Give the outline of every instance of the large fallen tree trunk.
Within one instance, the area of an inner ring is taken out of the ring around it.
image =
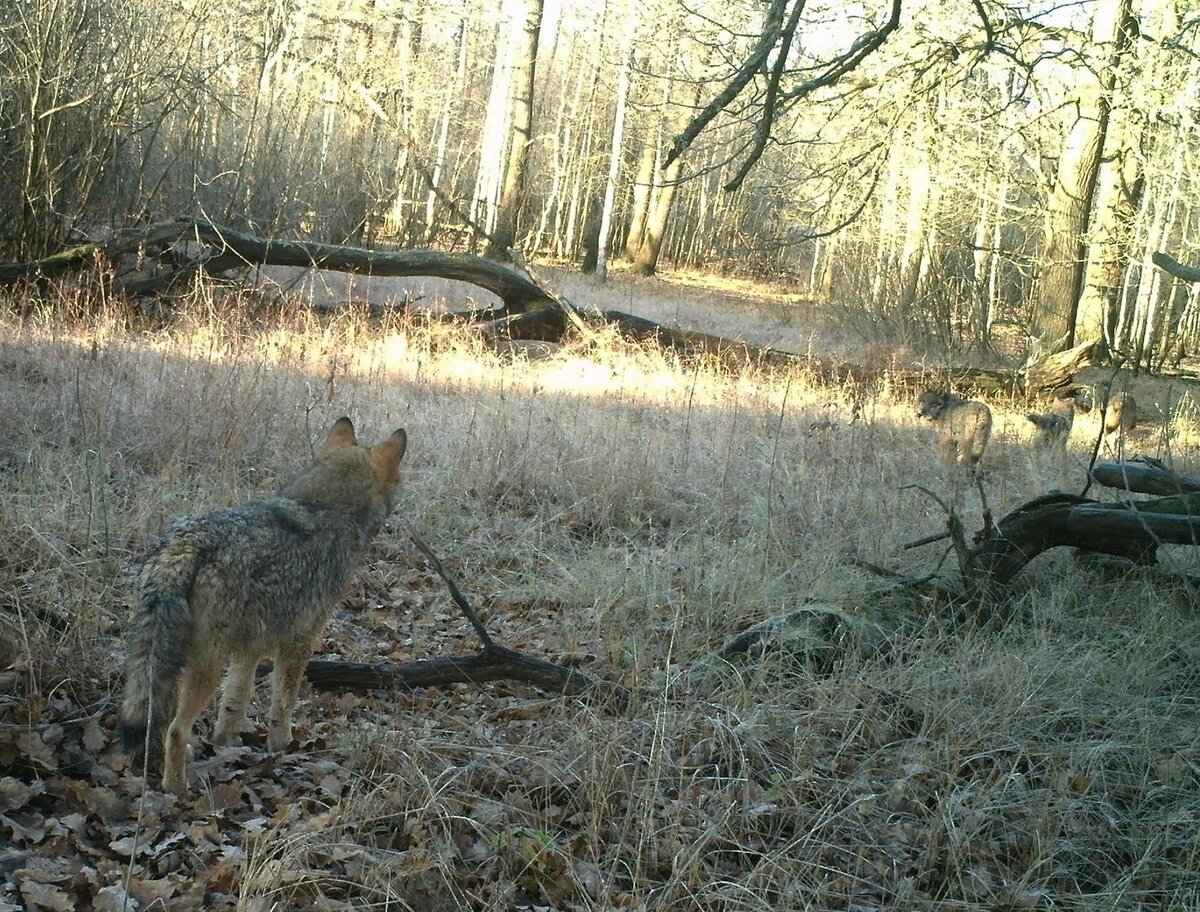
[[[1070,547],[1127,558],[1138,563],[1155,563],[1157,547],[1164,544],[1200,545],[1200,481],[1175,474],[1161,466],[1141,463],[1103,463],[1093,466],[1091,476],[1104,485],[1128,491],[1167,495],[1148,500],[1105,503],[1071,495],[1056,494],[1034,500],[1009,513],[971,554],[964,574],[970,588],[1007,582],[1037,555],[1054,547]]]
[[[0,263],[0,286],[33,277],[58,275],[104,260],[110,264],[117,289],[135,295],[163,293],[199,272],[215,274],[237,268],[271,266],[314,268],[391,277],[431,276],[471,283],[500,297],[503,309],[471,316],[479,329],[493,338],[558,341],[569,331],[583,331],[589,322],[616,325],[624,335],[696,355],[714,356],[727,360],[803,367],[825,382],[877,383],[883,380],[904,387],[943,386],[965,393],[1024,398],[1033,395],[1062,395],[1074,388],[1074,374],[1092,362],[1097,344],[1091,341],[1019,370],[999,370],[962,366],[906,368],[868,366],[796,353],[684,329],[671,328],[622,311],[582,312],[538,279],[516,256],[518,270],[475,255],[424,250],[385,251],[263,238],[203,220],[187,219],[124,230],[103,242],[81,244],[32,263]],[[155,272],[122,272],[118,264],[134,255],[140,263],[155,263]]]
[[[620,311],[606,310],[601,313],[606,321],[617,326],[631,338],[647,340],[688,353],[700,353],[743,362],[802,366],[825,383],[875,383],[886,379],[895,386],[912,387],[938,385],[976,393],[1023,397],[1027,395],[1041,394],[1053,397],[1074,388],[1074,374],[1093,362],[1097,342],[1093,340],[1017,371],[961,366],[907,368],[868,366],[810,355],[803,355],[690,330],[668,328],[650,320]]]
[[[381,276],[434,276],[471,283],[497,295],[514,312],[553,302],[537,284],[521,273],[485,258],[468,254],[413,249],[389,252],[308,242],[267,239],[205,221],[188,219],[121,231],[107,241],[78,245],[32,263],[0,263],[0,284],[12,284],[27,277],[57,275],[89,265],[99,256],[111,262],[138,251],[158,261],[163,273],[117,280],[118,289],[132,294],[159,293],[201,270],[214,273],[247,266],[293,266]],[[203,249],[188,257],[170,247],[190,241],[203,245]]]
[[[1170,495],[1200,491],[1200,479],[1174,473],[1162,466],[1146,462],[1122,462],[1118,463],[1098,463],[1092,468],[1091,477],[1104,486],[1133,492],[1157,495]]]
[[[808,601],[783,613],[755,623],[694,664],[688,679],[705,682],[726,668],[767,652],[802,665],[811,673],[825,671],[849,655],[868,657],[885,654],[895,635],[920,629],[933,606],[958,617],[985,619],[1003,605],[1011,591],[1009,584],[1037,556],[1053,548],[1070,547],[1088,553],[1116,556],[1139,566],[1157,563],[1158,549],[1163,544],[1200,545],[1200,481],[1174,475],[1161,466],[1105,463],[1094,467],[1093,476],[1129,490],[1151,489],[1181,492],[1148,500],[1104,503],[1069,494],[1051,494],[1032,501],[1007,514],[994,526],[987,521],[973,548],[966,543],[960,518],[949,510],[947,520],[949,532],[927,536],[909,547],[956,538],[953,549],[960,554],[960,576],[955,579],[933,575],[915,580],[853,558],[847,562],[890,580],[888,584],[865,591],[846,591],[836,602]]]

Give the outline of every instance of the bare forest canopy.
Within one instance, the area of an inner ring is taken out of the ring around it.
[[[487,0],[442,4],[416,0],[298,0],[289,4],[187,0],[166,7],[143,0],[31,1],[0,8],[0,259],[31,263],[136,223],[155,225],[182,213],[258,236],[383,250],[400,248],[581,262],[601,277],[614,259],[648,275],[662,264],[775,278],[820,304],[866,338],[925,340],[953,349],[1055,352],[1098,338],[1137,364],[1154,369],[1178,363],[1200,344],[1200,288],[1152,265],[1155,251],[1196,262],[1200,20],[1183,0],[1104,0],[1083,4],[871,0],[855,5],[769,0],[765,3]]]

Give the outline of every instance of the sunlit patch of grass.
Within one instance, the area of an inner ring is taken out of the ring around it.
[[[941,545],[906,551],[903,544],[944,528],[945,516],[915,482],[956,504],[970,529],[979,523],[978,495],[959,472],[936,461],[930,432],[904,393],[821,388],[803,373],[688,359],[602,331],[536,361],[501,356],[466,331],[412,315],[374,321],[357,309],[323,316],[285,302],[273,309],[201,286],[169,321],[136,322],[109,301],[46,302],[0,322],[0,401],[11,419],[0,442],[0,637],[13,649],[26,691],[45,695],[67,685],[97,698],[115,686],[132,568],[172,517],[261,494],[306,461],[332,418],[351,413],[366,439],[404,425],[410,441],[400,506],[367,575],[373,592],[384,593],[420,560],[405,539],[410,525],[442,555],[501,640],[538,655],[586,655],[587,670],[632,688],[628,707],[590,706],[509,683],[342,700],[318,729],[351,784],[301,835],[247,841],[242,900],[360,902],[420,909],[465,908],[1079,908],[1188,905],[1200,892],[1195,683],[1199,666],[1194,590],[1142,569],[1108,577],[1059,553],[1043,556],[1015,583],[1013,606],[995,623],[963,627],[931,610],[892,638],[883,654],[836,656],[820,674],[784,654],[753,659],[724,675],[693,679],[687,672],[736,631],[816,597],[852,604],[876,585],[848,556],[920,576],[938,563]],[[1082,487],[1090,420],[1081,416],[1067,455],[1030,450],[1023,403],[992,402],[997,428],[983,476],[996,515],[1056,487]],[[411,629],[414,655],[469,649],[445,598],[411,618],[405,600],[387,606]],[[1194,403],[1172,392],[1170,453],[1184,469],[1196,458]],[[593,300],[620,309],[622,294],[667,294],[659,284],[618,282]],[[694,286],[667,302],[687,320]],[[1191,550],[1177,549],[1167,571],[1190,567]]]

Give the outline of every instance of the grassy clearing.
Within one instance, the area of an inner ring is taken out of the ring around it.
[[[320,784],[310,795],[287,794],[249,821],[237,809],[269,791],[280,770],[220,778],[221,758],[196,764],[207,783],[177,817],[222,831],[220,863],[197,842],[139,857],[138,877],[174,869],[176,909],[192,884],[211,881],[206,907],[311,908],[1081,909],[1194,908],[1200,901],[1200,800],[1197,683],[1200,660],[1195,590],[1148,572],[1095,576],[1062,554],[1040,558],[1018,582],[1010,619],[990,629],[956,627],[935,613],[893,643],[887,659],[846,658],[820,676],[782,658],[758,660],[734,675],[682,686],[684,672],[731,634],[813,597],[850,602],[878,585],[842,560],[849,554],[914,575],[932,568],[939,554],[899,546],[942,526],[935,504],[904,486],[917,481],[958,502],[970,523],[977,520],[976,495],[951,468],[935,463],[930,430],[918,424],[910,397],[874,390],[862,421],[850,423],[852,391],[815,387],[802,375],[692,363],[603,334],[538,361],[503,359],[455,330],[406,319],[374,324],[353,311],[320,319],[293,305],[263,316],[244,299],[205,289],[165,328],[131,327],[101,302],[28,299],[0,324],[0,391],[7,420],[0,444],[0,775],[25,785],[64,777],[62,729],[98,713],[93,746],[112,777],[82,778],[125,795],[138,786],[107,742],[133,567],[171,517],[254,497],[303,464],[333,418],[348,412],[368,442],[404,425],[410,440],[402,502],[366,573],[326,636],[324,652],[362,660],[401,660],[473,649],[469,632],[406,538],[411,526],[441,554],[502,640],[517,648],[574,661],[634,689],[629,709],[586,706],[510,684],[359,698],[307,694],[300,755]],[[1080,417],[1066,457],[1032,450],[1020,408],[999,401],[985,480],[997,515],[1054,487],[1077,490],[1095,417]],[[1194,391],[1143,381],[1134,391],[1160,421],[1140,431],[1136,449],[1194,467],[1200,435]],[[660,286],[618,277],[599,304],[654,314]],[[122,883],[128,859],[101,846],[79,856],[95,876],[72,895]],[[50,843],[12,836],[26,866]],[[1190,550],[1171,549],[1169,570],[1193,570]],[[690,294],[673,288],[671,304],[684,322]]]

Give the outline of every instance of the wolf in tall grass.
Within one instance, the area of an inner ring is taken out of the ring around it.
[[[1066,395],[1057,397],[1047,413],[1027,413],[1026,418],[1034,426],[1034,440],[1037,445],[1051,449],[1065,450],[1073,427],[1076,411],[1088,411],[1091,407],[1089,398],[1075,390]]]
[[[140,596],[128,635],[125,688],[118,729],[126,750],[137,759],[147,747],[154,756],[163,744],[163,788],[180,793],[186,788],[187,748],[194,724],[228,666],[214,736],[217,745],[239,740],[259,658],[274,656],[268,749],[282,752],[291,741],[291,721],[299,685],[316,640],[362,560],[370,542],[391,511],[400,480],[399,466],[408,442],[402,428],[374,447],[359,446],[350,418],[342,417],[331,427],[317,461],[271,497],[178,520],[169,529],[141,569]]]
[[[1126,392],[1116,392],[1109,397],[1105,406],[1102,432],[1104,447],[1120,459],[1124,459],[1124,447],[1127,436],[1138,423],[1139,419],[1137,403],[1132,395]]]
[[[992,414],[986,404],[964,399],[947,391],[937,390],[926,390],[919,398],[917,408],[918,415],[930,420],[935,427],[939,443],[946,456],[953,459],[959,466],[968,466],[975,474],[989,442],[992,425]]]

